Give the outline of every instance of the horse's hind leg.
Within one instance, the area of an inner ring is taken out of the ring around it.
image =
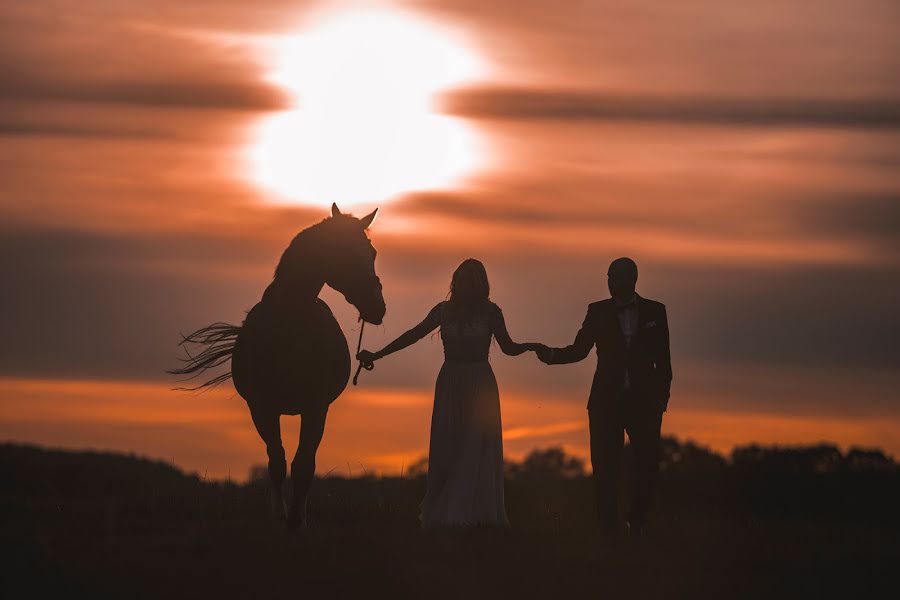
[[[324,433],[327,411],[327,407],[317,411],[305,411],[301,418],[301,427],[300,438],[297,452],[291,466],[291,472],[293,487],[293,498],[288,517],[288,528],[292,530],[306,526],[307,503],[307,496],[315,471],[315,457]]]
[[[285,453],[282,443],[280,425],[280,415],[271,411],[251,408],[251,416],[258,433],[265,444],[268,457],[268,473],[272,487],[270,496],[272,509],[274,516],[282,520],[286,518],[286,509],[283,491],[283,483],[286,477],[286,462]]]

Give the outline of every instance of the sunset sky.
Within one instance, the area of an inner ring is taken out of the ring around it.
[[[389,309],[383,327],[367,327],[365,346],[374,351],[417,322],[446,295],[452,270],[467,256],[482,259],[514,340],[570,344],[590,302],[607,297],[605,274],[610,259],[629,254],[642,269],[637,291],[668,305],[675,383],[663,431],[725,452],[738,444],[832,443],[881,447],[900,457],[900,6],[893,0],[632,1],[446,0],[347,2],[282,0],[222,1],[12,0],[0,6],[0,438],[59,447],[114,449],[170,460],[191,471],[241,479],[266,457],[244,404],[229,385],[201,396],[172,391],[179,335],[214,321],[239,322],[269,282],[280,254],[295,233],[327,216],[331,201],[358,215],[381,208],[370,232]],[[442,358],[436,336],[381,362],[333,405],[318,462],[319,473],[395,472],[426,453],[433,383]],[[571,366],[543,367],[532,354],[512,359],[493,349],[491,358],[500,384],[506,455],[518,459],[534,447],[557,446],[587,456],[586,401],[595,358]],[[356,312],[329,289],[324,294],[355,348]],[[297,425],[284,418],[287,450],[296,448]]]

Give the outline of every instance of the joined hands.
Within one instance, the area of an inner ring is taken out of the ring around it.
[[[554,353],[554,349],[547,347],[545,347],[537,351],[537,356],[540,361],[548,365],[552,364],[552,361]]]
[[[536,344],[531,344],[529,350],[533,350],[536,354],[537,358],[542,362],[546,364],[551,364],[553,353],[553,349],[543,344],[538,343]]]

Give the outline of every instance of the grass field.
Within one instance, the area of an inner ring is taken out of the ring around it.
[[[507,504],[512,525],[508,530],[421,531],[417,523],[417,504],[424,492],[424,478],[317,479],[310,502],[311,527],[300,535],[290,535],[269,519],[265,482],[240,485],[199,480],[167,465],[119,455],[56,452],[8,445],[0,447],[4,598],[506,598],[849,598],[893,596],[899,563],[896,471],[869,476],[791,477],[795,490],[771,473],[755,482],[745,474],[725,482],[733,468],[719,467],[719,473],[663,473],[657,515],[645,540],[601,540],[592,526],[592,482],[586,477],[567,478],[521,473],[507,482]],[[764,486],[782,487],[783,497],[741,506],[732,499]],[[810,497],[822,499],[809,507]]]

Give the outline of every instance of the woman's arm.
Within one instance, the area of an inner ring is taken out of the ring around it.
[[[506,327],[502,311],[498,306],[494,305],[492,309],[494,312],[491,319],[492,333],[502,351],[506,354],[512,356],[517,356],[527,351],[536,350],[543,345],[534,343],[517,343],[512,340]]]
[[[364,350],[357,355],[357,359],[364,363],[370,364],[388,355],[403,349],[415,343],[436,329],[440,324],[444,303],[442,302],[434,307],[425,318],[424,320],[414,327],[402,334],[379,351],[374,353]]]

